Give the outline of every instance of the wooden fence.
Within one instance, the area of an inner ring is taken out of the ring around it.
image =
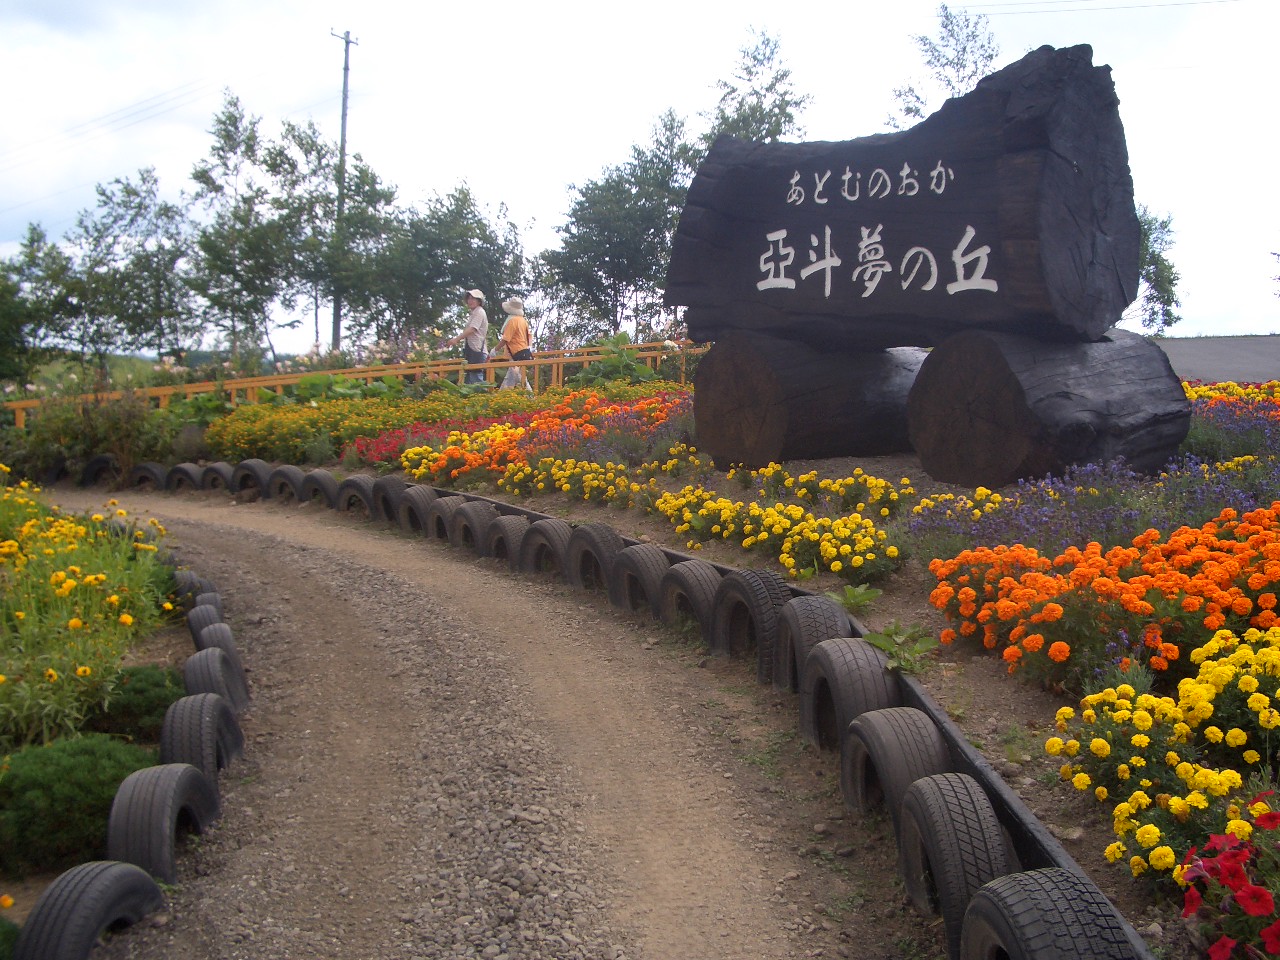
[[[445,379],[461,384],[467,372],[482,372],[485,382],[498,383],[509,367],[521,367],[535,392],[564,385],[567,376],[591,364],[615,355],[619,347],[583,347],[571,350],[535,351],[532,359],[518,362],[506,360],[470,365],[461,359],[449,359],[236,378],[174,385],[88,393],[76,398],[84,404],[122,398],[128,394],[150,398],[161,408],[166,408],[174,397],[183,399],[205,394],[223,394],[233,407],[258,402],[260,390],[278,391],[318,374],[329,374],[367,383],[391,376],[406,379]],[[704,353],[708,347],[681,340],[674,349],[661,342],[628,345],[621,347],[636,363],[643,363],[656,371],[665,359],[679,361],[679,383],[687,383],[687,358]],[[3,402],[3,407],[13,411],[17,428],[24,430],[28,411],[37,411],[45,400],[37,398]]]

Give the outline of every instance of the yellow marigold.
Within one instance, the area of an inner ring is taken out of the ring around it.
[[[1095,798],[1100,802],[1105,801],[1109,795],[1106,786],[1099,786],[1094,790]]]
[[[1082,772],[1075,775],[1072,779],[1072,785],[1078,790],[1083,791],[1091,787],[1092,781],[1087,773]]]
[[[1106,848],[1105,853],[1106,859],[1112,863],[1118,862],[1127,853],[1127,849],[1123,843],[1118,841],[1112,843]]]
[[[118,619],[119,623],[125,626],[130,626],[134,623],[134,619],[129,613],[122,613]]]
[[[48,682],[53,683],[58,682],[59,677],[58,673],[52,668],[47,668],[44,673],[44,677]]]
[[[81,629],[84,625],[82,620],[77,617],[73,617],[67,622],[68,629],[75,630]]]
[[[1226,832],[1235,836],[1243,841],[1247,841],[1250,837],[1253,831],[1252,824],[1245,820],[1238,819],[1234,819],[1229,821],[1226,827]]]
[[[85,678],[91,675],[92,670],[89,666],[83,665],[78,667],[75,672],[77,677]]]
[[[1135,840],[1144,848],[1150,848],[1156,845],[1161,838],[1161,832],[1159,828],[1153,824],[1146,824],[1138,828],[1135,834]]]
[[[1173,851],[1169,846],[1161,845],[1152,850],[1149,859],[1151,869],[1164,871],[1172,869],[1178,861]]]
[[[1091,740],[1089,749],[1092,754],[1099,758],[1105,758],[1109,756],[1111,751],[1111,746],[1104,738],[1096,737]]]
[[[1132,875],[1136,878],[1146,872],[1148,868],[1148,864],[1141,856],[1135,855],[1130,860],[1130,867]]]

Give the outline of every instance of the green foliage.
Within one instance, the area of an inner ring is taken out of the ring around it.
[[[290,400],[305,403],[313,401],[375,397],[398,399],[405,394],[404,382],[401,378],[390,375],[368,382],[353,379],[345,376],[326,373],[316,373],[304,377],[279,399],[286,402]]]
[[[435,340],[460,330],[465,317],[459,301],[459,291],[475,287],[485,291],[495,303],[499,292],[522,288],[526,267],[518,232],[503,206],[492,216],[464,184],[446,194],[430,199],[423,209],[402,210],[386,218],[372,264],[377,276],[359,305],[364,316],[357,328],[383,342],[428,337]]]
[[[20,929],[17,925],[7,919],[0,917],[0,960],[11,960]]]
[[[542,283],[547,286],[552,308],[547,319],[554,335],[544,339],[582,342],[601,335],[615,335],[625,327],[652,332],[665,325],[660,291],[664,284],[672,240],[696,164],[695,151],[685,140],[684,123],[670,110],[658,120],[650,146],[633,146],[630,158],[622,164],[605,170],[600,178],[579,186],[565,225],[559,229],[562,239],[561,249],[545,252],[539,263]],[[668,316],[665,326],[671,326],[674,318]]]
[[[85,730],[136,740],[157,743],[166,711],[173,702],[186,694],[181,671],[155,665],[128,666],[121,670],[106,707],[95,711],[86,718]]]
[[[1144,205],[1139,205],[1137,212],[1141,234],[1139,290],[1137,299],[1125,312],[1125,319],[1138,320],[1143,328],[1159,336],[1182,318],[1174,311],[1181,305],[1176,289],[1181,276],[1166,255],[1173,242],[1172,216],[1158,217]]]
[[[156,763],[153,752],[103,734],[90,734],[79,738],[58,740],[44,746],[25,747],[7,758],[7,768],[0,776],[0,871],[18,876],[30,871],[54,870],[105,856],[108,815],[119,784],[131,773]]]
[[[825,596],[840,604],[851,614],[855,614],[881,596],[883,591],[863,583],[855,585],[845,585],[841,592],[826,591]]]
[[[221,391],[197,394],[184,398],[175,397],[171,400],[168,409],[169,415],[179,424],[191,424],[202,427],[206,427],[215,420],[231,412],[233,408],[226,394]]]
[[[795,116],[812,101],[812,96],[796,94],[790,78],[792,73],[781,64],[779,39],[765,31],[752,31],[754,43],[740,49],[741,59],[731,81],[721,80],[716,83],[722,98],[709,116],[711,127],[701,139],[704,154],[718,136],[727,135],[750,141],[773,142],[789,137],[799,137],[803,132]]]
[[[34,315],[29,305],[22,299],[20,287],[13,270],[8,264],[0,263],[0,381],[26,382],[34,365],[33,347],[31,340]]]
[[[592,345],[605,348],[601,358],[585,366],[582,371],[566,379],[566,385],[577,388],[598,387],[603,384],[618,381],[636,384],[658,379],[658,374],[645,364],[636,361],[632,353],[624,348],[631,343],[629,335],[624,331],[597,341]]]
[[[999,53],[999,47],[989,27],[986,15],[970,14],[963,10],[954,12],[943,2],[938,9],[939,32],[936,39],[923,35],[915,35],[913,39],[920,50],[929,73],[929,83],[933,89],[921,91],[916,84],[909,82],[893,91],[899,114],[889,116],[887,123],[894,129],[903,129],[925,118],[936,106],[937,101],[944,97],[956,97],[969,93],[990,70]]]
[[[74,262],[75,309],[59,340],[83,359],[104,360],[108,352],[126,350],[179,351],[199,341],[200,333],[188,280],[193,228],[184,208],[159,198],[159,183],[153,167],[140,170],[136,179],[120,178],[96,187],[96,209],[82,211],[66,241]]]
[[[170,458],[179,423],[166,411],[153,408],[148,399],[128,391],[122,398],[84,401],[70,398],[51,398],[29,414],[25,432],[12,436],[13,458],[7,463],[21,475],[40,480],[63,468],[75,474],[91,457],[105,453],[115,454],[124,477],[138,463],[150,460],[165,462]]]
[[[319,466],[330,463],[337,459],[337,450],[329,434],[325,433],[318,433],[303,443],[303,463],[310,465]]]
[[[929,653],[940,645],[940,639],[930,631],[918,625],[902,626],[895,619],[885,630],[866,634],[863,639],[885,653],[888,658],[887,667],[909,673],[917,673],[927,662]]]

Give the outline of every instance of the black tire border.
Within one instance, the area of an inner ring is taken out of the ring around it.
[[[80,864],[65,871],[53,880],[39,896],[19,931],[13,954],[14,960],[84,960],[104,931],[133,925],[152,913],[164,909],[166,901],[157,883],[145,870],[133,864],[112,860],[97,860]]]
[[[161,882],[172,884],[177,883],[176,845],[179,832],[187,829],[201,835],[220,817],[220,804],[215,784],[196,767],[186,763],[169,763],[147,767],[132,773],[123,780],[117,790],[108,819],[108,859],[136,864]]]

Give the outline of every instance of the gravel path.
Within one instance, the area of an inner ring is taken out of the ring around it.
[[[795,699],[760,688],[745,664],[701,657],[660,626],[624,617],[602,598],[544,578],[514,574],[497,562],[309,506],[239,505],[223,496],[126,493],[119,498],[131,514],[161,518],[181,562],[217,583],[248,669],[254,702],[243,719],[248,754],[222,775],[224,817],[212,832],[185,845],[168,911],[95,952],[110,958],[498,958],[651,958],[942,957],[939,928],[908,911],[896,873],[888,820],[846,820],[835,781],[839,759],[804,748],[795,735]],[[97,508],[100,492],[58,489],[54,499],[69,509]]]

